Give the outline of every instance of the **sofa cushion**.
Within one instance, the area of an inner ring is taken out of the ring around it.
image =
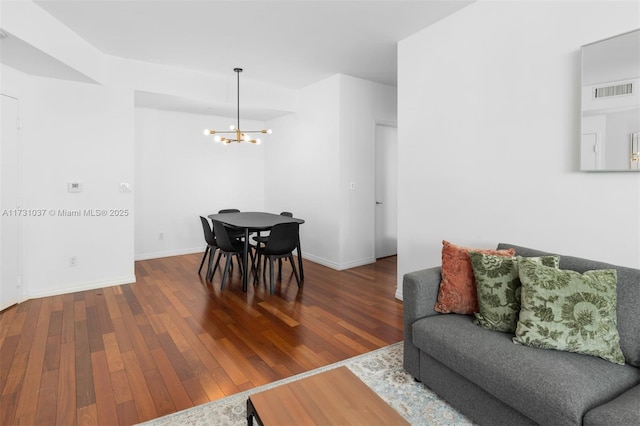
[[[626,363],[640,368],[640,315],[638,315],[638,306],[640,306],[640,270],[571,256],[560,255],[560,269],[569,269],[582,273],[589,270],[606,269],[615,269],[617,273],[617,327],[620,338],[620,346],[624,355]],[[517,255],[530,257],[548,255],[552,253],[501,242],[497,249],[510,248],[515,248]]]
[[[473,325],[473,316],[459,315],[438,315],[417,320],[412,327],[413,343],[427,354],[463,376],[503,402],[540,424],[581,424],[583,415],[592,408],[609,401],[613,395],[618,395],[640,382],[640,369],[627,365],[618,365],[599,358],[575,353],[534,348],[511,343],[512,334],[495,332]]]
[[[476,283],[479,312],[475,313],[476,324],[491,330],[511,333],[515,332],[520,309],[521,283],[519,278],[518,257],[498,256],[472,251],[469,254]],[[544,256],[529,259],[557,269],[559,262],[559,256]]]
[[[469,251],[472,250],[489,254],[511,256],[515,253],[515,250],[496,250],[474,249],[453,244],[447,241],[443,241],[442,256],[442,265],[441,270],[442,280],[439,288],[438,299],[434,308],[437,312],[444,313],[449,313],[472,314],[478,311],[478,306],[476,292],[476,285],[469,255]]]
[[[624,364],[624,357],[620,348],[616,314],[616,289],[617,275],[614,269],[588,271],[583,274],[570,270],[560,270],[546,266],[521,256],[519,263],[519,273],[522,284],[521,309],[515,334],[514,342],[536,347],[576,352],[596,356],[620,364]]]

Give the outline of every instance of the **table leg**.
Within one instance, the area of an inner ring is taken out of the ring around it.
[[[255,413],[255,409],[249,397],[247,400],[247,422],[248,426],[253,426],[253,420]]]
[[[260,232],[258,229],[257,234],[257,238],[256,251],[254,259],[255,259],[254,280],[254,285],[257,284],[258,280],[258,276],[260,261],[260,254],[259,250],[260,246]]]
[[[302,258],[300,240],[299,236],[298,235],[297,250],[297,254],[299,267],[300,279],[302,282],[304,279],[304,274]]]
[[[249,228],[245,228],[245,237],[243,255],[243,266],[244,270],[243,277],[243,292],[247,293],[249,269],[248,267],[249,233]]]

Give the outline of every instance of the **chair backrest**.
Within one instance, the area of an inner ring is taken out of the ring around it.
[[[214,232],[212,230],[208,220],[200,215],[200,217],[203,229],[205,241],[206,241],[208,245],[216,246],[216,240]]]
[[[298,242],[299,224],[295,222],[291,223],[286,223],[278,224],[272,227],[269,238],[263,251],[264,254],[271,255],[278,255],[290,253],[297,247]]]
[[[242,244],[236,242],[234,243],[229,236],[227,229],[222,223],[217,221],[213,221],[213,228],[216,236],[217,246],[221,249],[226,252],[238,252],[243,250]]]
[[[240,210],[238,209],[223,209],[218,211],[219,214],[226,213],[231,213],[240,212]]]

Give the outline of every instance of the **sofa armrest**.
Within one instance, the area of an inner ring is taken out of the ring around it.
[[[586,413],[583,419],[583,425],[587,426],[596,425],[640,425],[640,384],[638,384],[607,403],[593,409]]]
[[[434,309],[437,299],[439,287],[441,279],[441,266],[431,268],[408,273],[403,276],[403,315],[404,337],[404,348],[403,363],[404,369],[414,376],[416,379],[420,380],[420,352],[418,348],[413,345],[412,324],[417,320],[421,318],[439,314]]]

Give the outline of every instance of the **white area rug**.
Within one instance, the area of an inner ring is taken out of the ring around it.
[[[415,381],[402,367],[403,346],[401,342],[381,349],[324,367],[236,394],[228,397],[143,423],[146,426],[185,425],[246,425],[246,402],[249,395],[289,382],[340,366],[345,365],[407,420],[411,425],[471,425],[473,424],[422,384]]]

